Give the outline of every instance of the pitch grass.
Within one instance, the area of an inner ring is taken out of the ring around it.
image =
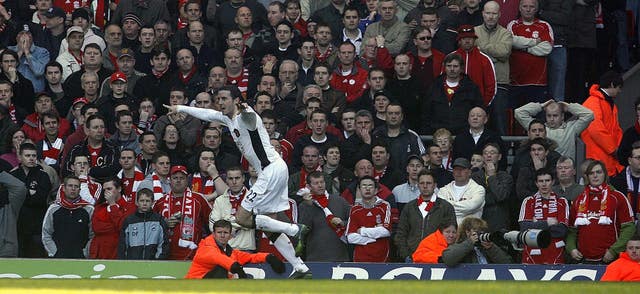
[[[297,281],[283,280],[34,280],[24,279],[12,280],[8,279],[4,280],[0,279],[0,293],[23,294],[53,294],[80,293],[97,294],[160,293],[182,294],[193,293],[342,293],[346,294],[357,293],[383,293],[406,294],[431,293],[542,293],[546,294],[557,293],[569,294],[602,293],[614,294],[621,293],[638,293],[640,284],[632,283],[570,282],[506,281],[417,281],[413,280],[403,281],[386,281],[370,280],[366,281],[344,280],[301,280]]]

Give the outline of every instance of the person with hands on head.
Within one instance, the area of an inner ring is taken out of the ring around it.
[[[226,220],[217,220],[213,226],[213,234],[205,238],[200,242],[191,266],[185,278],[190,279],[232,279],[237,278],[242,279],[249,278],[242,265],[249,263],[268,263],[277,274],[282,274],[285,270],[285,264],[272,254],[264,253],[257,253],[253,254],[234,249],[227,243],[232,238],[231,231],[232,227],[230,222]]]

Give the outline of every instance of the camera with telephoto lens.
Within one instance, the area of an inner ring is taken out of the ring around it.
[[[516,249],[520,249],[525,245],[532,248],[547,248],[551,242],[551,236],[549,230],[532,229],[528,229],[524,231],[500,231],[488,233],[478,233],[478,242],[492,242],[496,244],[503,245],[511,244]]]

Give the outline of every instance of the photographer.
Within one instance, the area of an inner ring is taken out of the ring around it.
[[[494,264],[506,264],[512,262],[508,254],[499,247],[491,242],[479,242],[479,235],[488,231],[488,225],[484,220],[470,216],[463,219],[458,231],[458,238],[456,243],[448,246],[442,253],[442,261],[448,266],[455,266],[461,263]]]

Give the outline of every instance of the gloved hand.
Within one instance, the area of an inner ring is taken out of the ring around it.
[[[238,262],[234,262],[236,263],[233,263],[230,269],[230,272],[236,274],[237,274],[240,279],[245,279],[248,277],[243,268]]]
[[[285,271],[285,266],[283,262],[274,255],[273,254],[269,254],[266,258],[266,262],[270,264],[271,267],[276,273],[281,274]]]

